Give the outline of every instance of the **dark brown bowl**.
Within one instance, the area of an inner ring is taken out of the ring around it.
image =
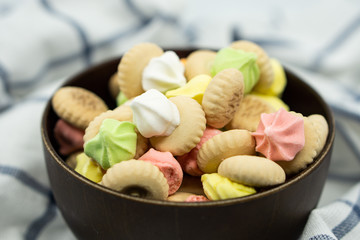
[[[58,118],[54,112],[49,101],[43,114],[41,129],[45,160],[52,190],[57,204],[65,220],[75,235],[80,239],[176,239],[296,239],[301,233],[311,211],[318,203],[328,172],[334,138],[334,120],[330,109],[319,95],[309,86],[292,73],[286,70],[288,82],[283,98],[292,110],[308,115],[318,113],[325,117],[329,125],[329,134],[324,148],[320,154],[308,168],[296,175],[291,177],[283,184],[247,197],[217,201],[191,203],[148,200],[125,195],[99,185],[81,176],[69,167],[57,151],[58,146],[54,138],[53,132],[54,126]],[[93,67],[77,75],[65,83],[65,85],[80,86],[93,91],[104,99],[110,108],[115,107],[115,102],[111,99],[108,89],[108,81],[110,77],[116,70],[120,59],[118,58]],[[176,53],[181,57],[187,56],[192,50],[181,50]]]

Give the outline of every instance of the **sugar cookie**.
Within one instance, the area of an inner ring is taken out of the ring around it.
[[[118,73],[116,72],[110,77],[108,85],[109,91],[113,99],[115,99],[117,98],[119,93],[120,93],[120,90],[118,78]]]
[[[99,114],[108,110],[108,108],[104,101],[98,96],[92,92],[86,89],[79,87],[70,86],[66,86],[61,88],[57,90],[52,99],[52,105],[54,110],[58,116],[72,125],[80,129],[85,130],[89,123]]]
[[[164,152],[171,152],[175,156],[179,156],[189,152],[193,148],[196,146],[204,132],[206,124],[205,114],[200,104],[195,100],[191,98],[184,96],[177,96],[169,99],[172,102],[176,105],[179,111],[180,115],[180,123],[178,127],[173,131],[171,135],[167,136],[154,137],[150,138],[150,142],[153,147],[158,150]]]
[[[276,161],[284,170],[288,175],[297,173],[306,168],[308,164],[312,163],[315,157],[320,153],[322,149],[325,144],[328,133],[328,125],[324,117],[316,114],[317,115],[311,115],[308,117],[304,117],[305,144],[303,149],[298,153],[292,161]]]
[[[260,120],[261,113],[271,113],[277,111],[274,107],[265,100],[255,95],[249,94],[244,96],[233,118],[226,127],[226,129],[245,129],[251,132],[257,131],[256,130]]]
[[[103,120],[108,119],[114,119],[120,121],[132,121],[133,115],[132,111],[130,107],[130,106],[125,105],[121,105],[113,110],[109,110],[100,114],[93,119],[85,130],[85,133],[83,138],[85,142],[86,142],[96,136],[97,132],[98,133]]]
[[[90,122],[88,127],[86,128],[84,137],[84,141],[85,143],[97,135],[99,131],[100,127],[102,123],[105,119],[114,119],[120,121],[127,121],[132,122],[133,118],[133,114],[131,109],[129,105],[121,105],[113,110],[109,110],[105,112],[94,118],[94,120]],[[149,144],[149,140],[141,135],[136,129],[135,131],[137,135],[136,148],[136,153],[134,157],[136,159],[140,157],[142,155],[150,148]]]
[[[203,144],[199,150],[197,158],[197,162],[199,167],[203,172],[208,173],[212,173],[216,172],[220,163],[226,158],[237,155],[250,155],[255,154],[255,140],[249,131],[245,130],[229,130],[216,135],[211,138]]]
[[[286,181],[286,176],[284,170],[277,164],[273,161],[263,157],[243,155],[239,155],[228,158],[221,162],[218,169],[218,173],[223,176],[226,177],[235,182],[249,186],[258,187],[265,187],[277,185],[282,183]]]
[[[144,69],[152,58],[160,56],[163,54],[163,50],[155,44],[151,43],[140,43],[131,48],[129,51],[124,54],[118,66],[118,82],[121,90],[128,99],[135,97],[139,95],[144,92],[142,85],[142,75]]]
[[[240,102],[243,97],[244,86],[243,77],[241,72],[235,69],[230,68],[221,71],[211,80],[203,95],[202,105],[206,116],[207,124],[215,128],[221,128],[225,126],[233,117],[239,106]]]
[[[185,76],[188,81],[197,76],[197,75],[204,74],[211,76],[211,67],[212,63],[215,58],[216,54],[216,52],[209,50],[197,50],[193,52],[186,58],[185,67]]]
[[[164,200],[168,197],[169,186],[166,179],[163,174],[159,169],[159,168],[148,162],[133,159],[133,160],[124,161],[116,164],[108,170],[102,179],[101,184],[105,186],[121,193],[137,197],[149,199],[153,199]]]

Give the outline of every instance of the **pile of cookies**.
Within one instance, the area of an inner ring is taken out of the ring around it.
[[[115,73],[109,81],[109,92],[119,106],[109,110],[103,100],[95,94],[83,88],[70,86],[59,88],[52,98],[52,106],[59,118],[54,130],[54,134],[59,146],[59,153],[67,157],[67,163],[77,172],[92,181],[125,194],[145,198],[174,201],[204,201],[234,198],[254,194],[260,189],[267,188],[284,183],[287,177],[305,169],[323,149],[328,133],[328,126],[324,117],[317,114],[307,116],[291,111],[286,103],[280,99],[286,85],[286,75],[279,61],[269,57],[263,49],[255,43],[243,40],[235,42],[219,51],[199,50],[192,52],[188,57],[180,59],[174,51],[164,51],[154,43],[143,43],[136,45],[124,54]],[[202,183],[202,191],[185,191],[182,187],[186,179],[190,177]]]

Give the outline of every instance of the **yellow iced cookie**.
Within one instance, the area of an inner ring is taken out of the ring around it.
[[[256,91],[260,93],[272,96],[276,96],[280,97],[286,86],[287,82],[287,80],[285,72],[283,67],[280,62],[276,59],[272,58],[270,61],[274,74],[274,80],[270,87],[268,89],[260,87],[260,86],[256,88]]]
[[[77,172],[90,180],[95,182],[98,183],[101,181],[104,174],[104,172],[101,167],[97,164],[97,162],[88,157],[85,153],[82,153],[76,156],[77,164],[75,170]]]
[[[256,193],[256,191],[254,188],[230,181],[228,178],[222,176],[217,173],[210,174],[203,174],[201,178],[205,194],[211,200],[219,200],[233,198],[241,197],[249,195]]]
[[[202,103],[203,95],[206,89],[212,78],[208,75],[204,74],[200,74],[190,80],[187,84],[182,87],[178,88],[174,90],[167,91],[165,95],[169,98],[171,97],[180,96],[187,96],[194,99],[195,100],[200,104]]]
[[[271,105],[276,109],[276,111],[280,109],[280,108],[284,108],[285,110],[289,111],[289,106],[283,101],[279,98],[279,97],[271,95],[267,95],[259,93],[253,92],[252,95],[255,95],[263,99]]]

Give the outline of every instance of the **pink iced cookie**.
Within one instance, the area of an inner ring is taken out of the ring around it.
[[[189,175],[196,176],[201,176],[203,173],[199,168],[197,164],[197,155],[200,148],[205,142],[214,136],[222,132],[222,131],[219,130],[214,128],[208,127],[207,126],[201,138],[199,143],[188,153],[181,156],[177,157],[177,159],[181,166],[184,172],[188,173]]]
[[[169,185],[169,195],[174,194],[179,188],[182,182],[183,178],[183,173],[180,165],[170,152],[161,152],[151,148],[151,149],[139,158],[139,160],[147,161],[150,162],[159,168],[160,170],[164,175]]]
[[[84,149],[83,148],[84,140],[83,142],[84,131],[76,128],[72,126],[63,120],[59,119],[56,124],[54,130],[54,135],[59,145],[59,152],[64,155],[67,155],[73,152],[80,150]]]
[[[295,156],[304,146],[305,142],[304,121],[302,116],[291,113],[282,108],[280,108],[277,112],[268,114],[265,113],[261,114],[261,119],[256,132],[252,133],[256,141],[256,151],[261,153],[269,159],[276,161],[289,161],[293,160]]]
[[[185,201],[188,202],[198,202],[209,201],[205,196],[199,195],[189,195],[191,196],[187,197]]]

